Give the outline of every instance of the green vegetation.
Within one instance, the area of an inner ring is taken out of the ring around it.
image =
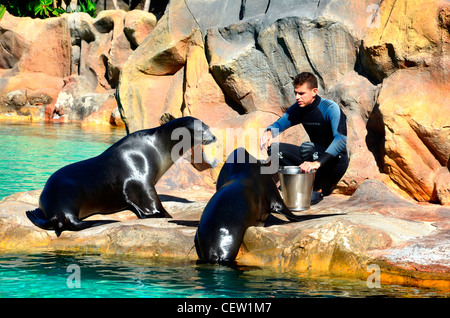
[[[43,18],[56,17],[66,12],[72,12],[71,8],[67,6],[67,10],[62,7],[61,1],[55,0],[33,0],[29,1],[17,0],[0,0],[0,20],[6,11],[13,15],[21,17]],[[94,17],[98,0],[79,0],[75,12],[85,12]]]
[[[57,7],[56,8],[52,7],[54,1],[50,0],[39,0],[39,1],[34,7],[34,13],[36,17],[43,17],[43,18],[52,16],[58,16],[66,11],[61,8]]]

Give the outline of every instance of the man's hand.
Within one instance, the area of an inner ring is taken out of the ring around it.
[[[309,173],[314,170],[316,170],[320,168],[320,163],[316,161],[312,162],[305,161],[299,166],[302,171],[302,172]]]
[[[262,136],[261,135],[260,142],[260,148],[261,150],[264,149],[267,151],[270,146],[271,146],[273,137],[272,138],[272,134],[270,130],[266,130]]]

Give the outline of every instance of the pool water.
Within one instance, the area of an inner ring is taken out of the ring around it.
[[[158,298],[213,297],[239,298],[244,297],[261,298],[322,297],[442,297],[439,291],[398,286],[382,286],[376,289],[368,288],[365,282],[358,280],[345,280],[327,277],[302,277],[298,274],[267,268],[250,267],[232,268],[218,265],[198,264],[194,261],[137,259],[129,257],[107,257],[99,255],[85,255],[65,253],[42,253],[32,255],[10,254],[0,254],[0,297],[78,298],[85,297],[117,298],[140,297]]]
[[[125,129],[91,130],[83,130],[78,124],[50,123],[18,123],[0,122],[0,200],[6,196],[19,192],[37,189],[42,189],[50,175],[58,169],[68,164],[99,155],[113,143],[126,135]]]
[[[186,297],[273,297],[281,298],[294,297],[436,297],[448,296],[438,291],[430,289],[395,286],[381,286],[381,288],[369,288],[365,282],[360,280],[345,280],[332,277],[309,277],[287,271],[280,271],[270,268],[243,267],[235,268],[214,265],[198,264],[193,261],[169,261],[133,258],[128,256],[116,257],[64,253],[2,254],[0,249],[0,298],[7,297],[68,297],[72,298],[85,297],[153,297],[167,297],[171,298]],[[59,168],[70,163],[98,155],[116,141],[125,136],[125,131],[121,129],[85,131],[79,125],[67,124],[52,124],[36,123],[16,124],[0,122],[0,199],[16,192],[42,189],[49,176]]]

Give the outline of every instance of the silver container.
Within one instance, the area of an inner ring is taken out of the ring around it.
[[[284,202],[289,209],[293,211],[301,211],[309,209],[311,200],[315,175],[315,171],[309,173],[305,173],[297,166],[281,166],[278,172],[281,184],[281,189]]]

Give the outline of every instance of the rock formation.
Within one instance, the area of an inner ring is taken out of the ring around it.
[[[4,117],[30,117],[34,120],[42,119],[83,122],[83,124],[108,125],[123,125],[116,104],[113,108],[115,90],[122,65],[133,51],[153,29],[157,22],[153,14],[137,10],[129,12],[118,10],[111,11],[103,11],[94,19],[85,13],[65,14],[57,18],[44,19],[19,18],[6,13],[0,23],[0,41],[2,45],[0,52],[0,110]]]
[[[335,100],[342,108],[348,119],[348,149],[351,157],[349,169],[338,185],[336,192],[351,195],[365,179],[377,179],[383,181],[392,189],[414,200],[450,204],[450,199],[448,98],[450,23],[448,2],[443,0],[326,1],[312,0],[281,1],[173,0],[168,4],[163,16],[157,21],[153,14],[137,10],[126,12],[121,10],[101,11],[95,20],[86,14],[69,14],[45,20],[14,17],[6,13],[0,24],[0,117],[24,116],[35,119],[78,121],[93,125],[120,125],[123,119],[129,132],[159,125],[161,116],[196,116],[215,129],[220,141],[212,151],[221,163],[236,146],[246,146],[253,155],[260,158],[266,156],[257,149],[260,130],[276,120],[293,101],[292,79],[300,71],[311,71],[318,76],[321,96]],[[302,127],[295,127],[282,134],[281,141],[297,143],[307,138]],[[205,183],[210,185],[221,165],[214,172],[204,171]],[[113,97],[116,93],[120,105],[117,111]]]
[[[368,178],[382,180],[401,193],[419,201],[448,203],[449,182],[448,165],[449,157],[448,102],[449,5],[443,1],[403,0],[378,1],[273,1],[209,1],[191,0],[170,2],[163,17],[149,36],[132,54],[129,60],[123,65],[118,92],[122,115],[129,132],[158,124],[160,115],[168,113],[176,117],[187,115],[195,116],[222,131],[222,146],[237,143],[226,138],[226,129],[237,128],[251,136],[254,144],[258,139],[256,128],[263,128],[278,118],[293,101],[292,79],[300,71],[311,71],[318,76],[321,96],[333,99],[340,104],[348,118],[350,166],[336,191],[347,194],[353,193],[362,182]],[[300,127],[283,134],[283,140],[297,143],[305,134]],[[220,160],[226,158],[227,152],[216,151]],[[262,153],[251,153],[260,158]]]

